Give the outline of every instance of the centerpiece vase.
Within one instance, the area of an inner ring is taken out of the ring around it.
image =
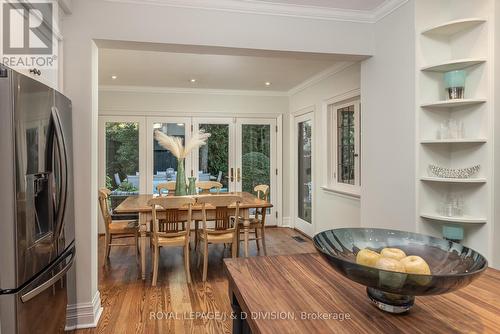
[[[175,195],[178,196],[183,196],[187,195],[186,177],[185,172],[185,163],[184,159],[178,159],[177,173],[176,180],[176,186]]]
[[[188,187],[188,195],[196,195],[196,177],[188,177],[188,182],[189,180]]]

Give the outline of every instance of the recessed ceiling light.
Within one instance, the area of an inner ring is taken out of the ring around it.
[[[116,80],[118,78],[117,75],[112,75],[111,78],[112,80]]]
[[[177,126],[182,127],[184,126],[184,123],[177,123]]]
[[[265,82],[266,87],[267,86],[270,86],[271,84],[271,82]]]
[[[192,83],[195,83],[197,80],[194,78],[190,79],[191,84]]]

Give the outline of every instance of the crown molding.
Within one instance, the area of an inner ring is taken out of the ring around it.
[[[199,94],[220,95],[243,96],[258,96],[281,97],[287,97],[289,92],[262,90],[243,90],[221,89],[186,88],[168,87],[133,86],[125,85],[99,85],[99,92],[110,92],[133,93],[141,93],[164,94],[172,93],[183,94]]]
[[[329,68],[321,72],[306,80],[300,84],[294,87],[288,91],[288,96],[292,96],[320,82],[331,76],[336,74],[358,63],[359,62],[340,62]]]
[[[341,21],[364,23],[374,23],[387,15],[408,1],[409,0],[387,0],[379,6],[373,10],[354,10],[325,7],[274,3],[252,0],[212,0],[208,1],[204,0],[104,0],[110,2],[114,2],[147,5],[154,5],[176,7],[226,11],[233,12],[282,16]]]

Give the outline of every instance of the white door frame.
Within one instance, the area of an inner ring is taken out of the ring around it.
[[[238,169],[241,174],[242,168],[242,125],[246,124],[265,125],[270,125],[270,152],[271,156],[270,167],[270,192],[275,204],[266,218],[266,225],[277,225],[278,223],[276,213],[279,208],[278,202],[279,198],[276,202],[273,198],[281,196],[278,192],[278,181],[277,145],[277,141],[278,129],[277,125],[278,121],[276,118],[237,118],[235,131],[236,137],[236,152],[235,169],[238,176]],[[242,191],[242,183],[235,179],[236,183],[236,191]]]
[[[291,173],[293,189],[292,191],[293,195],[291,208],[293,224],[294,227],[305,234],[311,237],[314,235],[315,231],[315,195],[314,197],[316,184],[315,175],[315,156],[316,152],[315,147],[315,112],[314,107],[310,107],[301,110],[293,114],[291,118],[292,131],[291,132],[293,138],[291,142],[292,160],[293,172]],[[312,125],[311,142],[311,153],[312,157],[311,162],[311,178],[312,182],[311,193],[311,224],[298,217],[298,155],[298,138],[299,140],[298,127],[299,122],[310,120]]]
[[[154,156],[153,151],[154,147],[153,143],[154,129],[153,127],[154,123],[185,123],[185,141],[187,142],[191,137],[192,132],[191,121],[191,117],[161,117],[151,116],[147,118],[147,124],[146,149],[146,193],[153,193],[153,176]],[[186,176],[189,176],[192,168],[192,154],[185,158],[185,164]]]

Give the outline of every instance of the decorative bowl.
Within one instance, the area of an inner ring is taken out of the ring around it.
[[[379,309],[392,313],[402,313],[408,311],[414,304],[415,296],[435,295],[447,293],[465,287],[478,277],[488,266],[487,260],[479,253],[460,244],[439,238],[408,232],[384,229],[356,228],[342,228],[321,232],[314,236],[313,241],[317,250],[337,272],[349,279],[367,287],[367,294],[370,299]],[[362,265],[356,263],[356,255],[362,249],[366,248],[379,252],[386,247],[400,248],[408,255],[417,255],[423,258],[428,264],[431,270],[431,275],[411,274],[384,270]]]
[[[476,165],[472,167],[466,168],[453,169],[440,167],[433,165],[429,165],[429,171],[432,176],[443,178],[454,178],[465,179],[470,178],[477,174],[480,169],[480,165]]]

